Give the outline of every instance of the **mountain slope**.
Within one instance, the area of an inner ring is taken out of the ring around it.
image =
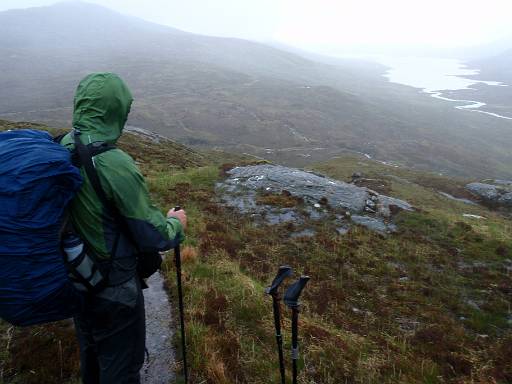
[[[244,166],[247,160],[221,154],[203,156],[170,141],[155,142],[147,137],[124,135],[119,145],[138,161],[155,202],[163,209],[177,203],[186,208],[190,218],[186,242],[183,246],[183,281],[191,382],[265,384],[279,382],[271,299],[264,294],[264,288],[272,279],[279,265],[292,265],[297,276],[303,273],[312,276],[301,298],[299,381],[327,384],[354,383],[402,384],[509,383],[512,379],[512,318],[510,313],[512,232],[509,218],[481,206],[466,204],[441,195],[440,191],[457,195],[467,181],[383,165],[360,156],[341,157],[312,167],[315,171],[348,182],[355,172],[361,173],[358,184],[378,189],[390,196],[406,200],[418,209],[414,212],[400,212],[397,218],[397,232],[384,236],[355,225],[343,234],[337,233],[336,218],[321,215],[339,205],[314,207],[289,193],[277,195],[265,190],[255,192],[259,206],[271,204],[284,209],[309,209],[311,216],[307,223],[296,220],[269,225],[263,224],[252,215],[244,215],[223,206],[215,188],[232,165]],[[0,321],[0,361],[3,384],[75,384],[78,373],[77,343],[69,323],[57,323],[39,327],[11,328]],[[173,259],[170,254],[163,269],[172,298],[176,301],[176,285]],[[283,335],[287,346],[290,340],[290,312],[283,306]],[[0,121],[0,130],[32,126]],[[309,232],[301,232],[306,225],[311,227]],[[299,230],[302,236],[291,236]]]
[[[508,150],[512,139],[512,131],[506,123],[475,114],[454,110],[450,104],[429,98],[412,88],[390,84],[382,76],[382,67],[375,68],[352,61],[318,62],[291,52],[244,40],[201,36],[150,23],[86,3],[62,3],[54,6],[4,12],[0,15],[0,116],[13,120],[36,120],[62,126],[70,124],[72,96],[78,80],[90,71],[115,71],[125,78],[134,92],[135,101],[129,124],[149,129],[190,144],[219,147],[271,157],[275,160],[303,164],[312,158],[325,159],[342,150],[365,152],[379,159],[395,161],[405,165],[451,173],[512,177],[512,156]]]
[[[502,53],[482,60],[476,61],[475,63],[482,71],[483,76],[491,77],[509,84],[512,84],[512,49],[508,49]],[[512,38],[511,40],[508,46],[512,46]]]

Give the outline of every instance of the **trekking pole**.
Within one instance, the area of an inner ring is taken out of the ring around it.
[[[288,266],[281,266],[276,276],[269,287],[268,286],[264,292],[272,296],[273,302],[274,321],[276,333],[276,340],[278,348],[278,352],[280,369],[281,380],[281,384],[285,384],[285,370],[283,350],[283,343],[281,330],[280,302],[281,298],[279,292],[279,288],[283,281],[293,273],[292,268]]]
[[[285,294],[284,299],[286,305],[291,308],[292,312],[292,349],[293,377],[293,384],[297,384],[297,361],[299,356],[298,343],[298,319],[299,311],[300,307],[299,298],[303,289],[311,277],[307,276],[301,276],[299,280],[298,280],[288,288]]]
[[[183,299],[182,284],[181,261],[180,246],[179,242],[174,248],[177,279],[178,296],[179,304],[180,319],[181,329],[181,336],[183,356],[183,369],[185,381],[186,384],[188,383],[188,369],[186,355],[186,346],[185,331],[184,308]],[[181,210],[181,207],[177,206],[173,210],[177,211]]]

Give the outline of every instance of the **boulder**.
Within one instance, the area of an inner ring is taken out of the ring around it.
[[[241,167],[236,167],[226,172],[228,176],[223,182],[217,184],[217,192],[224,204],[236,209],[242,213],[258,217],[266,223],[271,225],[289,222],[300,225],[306,225],[311,222],[325,220],[329,214],[349,216],[352,222],[382,233],[394,231],[395,227],[389,221],[393,215],[402,210],[413,210],[412,206],[405,201],[383,195],[365,187],[361,187],[302,170],[277,165],[263,164]],[[298,199],[303,206],[294,208],[271,205],[258,201],[258,196],[271,194],[280,195],[285,194]]]
[[[497,199],[499,195],[498,191],[498,187],[494,185],[475,182],[470,184],[466,185],[466,189],[467,189],[471,192],[484,200],[493,201]]]
[[[512,187],[507,181],[499,180],[495,180],[494,184],[482,183],[478,182],[472,183],[466,185],[466,189],[468,190],[481,199],[483,203],[491,206],[498,207],[512,207]]]

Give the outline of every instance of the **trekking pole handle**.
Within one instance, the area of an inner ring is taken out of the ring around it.
[[[281,266],[278,271],[275,277],[270,286],[265,289],[265,293],[274,296],[279,300],[278,294],[278,290],[280,286],[286,278],[292,275],[293,271],[291,267],[289,266]]]
[[[301,276],[298,280],[289,287],[285,293],[284,300],[285,304],[292,309],[300,306],[299,301],[300,296],[304,288],[310,279],[310,276]]]

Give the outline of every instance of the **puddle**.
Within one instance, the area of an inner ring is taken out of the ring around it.
[[[167,384],[174,383],[175,377],[173,370],[175,359],[175,354],[172,344],[172,340],[174,332],[171,326],[172,315],[168,295],[163,286],[164,281],[162,276],[156,272],[147,282],[149,288],[144,291],[146,314],[146,344],[149,354],[149,360],[147,357],[141,372],[141,384]]]

